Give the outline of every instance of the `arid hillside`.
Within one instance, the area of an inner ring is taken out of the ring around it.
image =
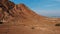
[[[28,7],[23,4],[19,4],[17,5],[10,1],[6,0],[4,3],[0,3],[0,34],[60,34],[60,18],[51,18],[43,16],[37,14],[33,11],[28,8]],[[2,0],[1,2],[3,2]],[[6,3],[5,4],[5,2],[6,2]],[[8,4],[8,5],[7,6],[7,4]]]

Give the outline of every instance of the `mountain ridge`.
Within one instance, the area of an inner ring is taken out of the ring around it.
[[[60,34],[60,27],[59,26],[60,22],[60,18],[51,18],[39,15],[34,12],[35,11],[30,10],[30,7],[29,9],[26,5],[22,4],[19,4],[17,5],[13,3],[11,4],[15,6],[14,7],[10,9],[6,9],[9,8],[11,5],[8,7],[4,2],[3,5],[4,3],[7,7],[8,8],[4,7],[6,6],[0,7],[1,10],[0,11],[1,16],[2,14],[1,18],[2,22],[3,22],[0,26],[0,34]],[[8,11],[6,11],[2,9],[3,7],[7,10]],[[10,4],[9,1],[8,3]],[[3,19],[2,17],[3,15]],[[2,0],[2,2],[3,2],[3,1]],[[2,13],[2,12],[3,12],[4,13]],[[58,25],[57,26],[57,24],[58,24]]]

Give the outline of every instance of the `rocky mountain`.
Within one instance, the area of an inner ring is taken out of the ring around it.
[[[5,0],[1,0],[0,5],[0,34],[60,34],[60,18],[51,18],[43,16],[37,14],[33,11],[28,8],[28,7],[23,4],[19,4],[17,5],[10,1],[6,0],[4,1]],[[6,3],[5,4],[5,2],[6,2]]]

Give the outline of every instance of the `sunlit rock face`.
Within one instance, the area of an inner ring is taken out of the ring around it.
[[[23,4],[20,4],[16,5],[12,2],[7,0],[1,0],[2,2],[0,2],[0,34],[60,34],[60,18],[51,18],[43,16],[37,14],[33,11],[31,10]],[[5,1],[6,2],[8,3],[6,5]],[[3,1],[4,3],[2,3]]]

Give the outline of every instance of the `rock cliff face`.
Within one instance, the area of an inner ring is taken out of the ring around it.
[[[5,0],[1,0],[0,5],[0,34],[60,34],[60,23],[59,25],[60,21],[60,18],[51,18],[43,16],[37,14],[33,11],[31,10],[23,4],[16,5],[12,2],[7,0],[3,1]],[[7,3],[8,4],[5,3],[6,1]],[[2,2],[4,3],[1,3]]]

